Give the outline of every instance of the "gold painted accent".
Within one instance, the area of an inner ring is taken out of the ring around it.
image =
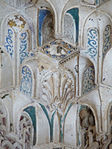
[[[16,21],[10,20],[9,20],[8,24],[12,29],[13,26],[17,26],[18,25],[14,22]]]
[[[12,19],[12,20],[9,20],[8,24],[11,28],[15,26],[17,26],[18,28],[23,29],[25,27],[26,21],[21,16],[15,15],[14,17],[15,17],[15,20]],[[15,20],[18,20],[23,23],[21,25],[17,25]]]

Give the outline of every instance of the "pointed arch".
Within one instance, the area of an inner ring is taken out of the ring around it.
[[[96,29],[100,28],[102,35],[104,31],[104,30],[106,26],[106,25],[111,24],[108,22],[112,22],[112,19],[110,15],[106,12],[99,10],[95,11],[97,10],[94,11],[89,14],[88,15],[85,19],[81,35],[82,39],[82,46],[85,47],[86,47],[86,45],[85,41],[88,28],[98,28]],[[104,22],[100,23],[100,27],[99,28],[98,21],[100,21],[101,20]],[[94,24],[93,22],[94,20]],[[102,19],[103,18],[105,19]]]
[[[27,21],[27,20],[23,15],[15,13],[13,13],[9,15],[3,20],[1,27],[2,29],[2,37],[1,41],[3,46],[7,53],[9,55],[13,65],[14,79],[15,85],[18,85],[19,82],[18,77],[19,79],[19,74],[20,66],[27,57],[29,57],[30,53],[31,49],[32,51],[33,42],[32,37],[33,39],[33,28],[32,24]],[[17,78],[15,77],[17,76]]]
[[[22,63],[22,61],[26,58],[24,57],[28,57],[28,53],[30,49],[31,51],[32,45],[32,35],[33,37],[31,29],[32,28],[30,24],[28,22],[23,15],[14,13],[15,14],[10,14],[10,15],[6,17],[2,23],[2,45],[4,45],[6,49],[6,51],[10,54],[11,58],[13,58],[17,56],[19,57],[19,62],[17,63]],[[17,54],[18,53],[20,54]]]

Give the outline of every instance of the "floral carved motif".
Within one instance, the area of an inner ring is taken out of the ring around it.
[[[71,76],[66,72],[62,73],[64,72],[55,72],[53,75],[53,73],[48,76],[48,78],[45,78],[42,82],[42,100],[46,102],[47,104],[47,108],[51,111],[59,110],[57,111],[60,112],[60,113],[64,111],[66,107],[70,100],[72,100],[74,97],[75,91],[74,86],[74,82],[75,82],[72,76],[71,74]]]

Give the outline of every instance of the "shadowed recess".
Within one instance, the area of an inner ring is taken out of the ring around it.
[[[39,19],[38,28],[38,39],[39,41],[38,42],[40,47],[42,44],[42,29],[43,23],[47,15],[51,14],[51,13],[49,10],[45,9],[41,9],[39,10],[38,21]]]

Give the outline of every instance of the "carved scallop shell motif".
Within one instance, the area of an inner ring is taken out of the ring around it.
[[[42,92],[41,96],[42,102],[43,100],[46,104],[46,107],[51,111],[59,110],[57,111],[61,112],[64,112],[66,107],[71,100],[75,97],[75,80],[72,74],[68,71],[61,70],[53,73],[50,73],[44,76],[43,80],[42,78],[41,86]]]

